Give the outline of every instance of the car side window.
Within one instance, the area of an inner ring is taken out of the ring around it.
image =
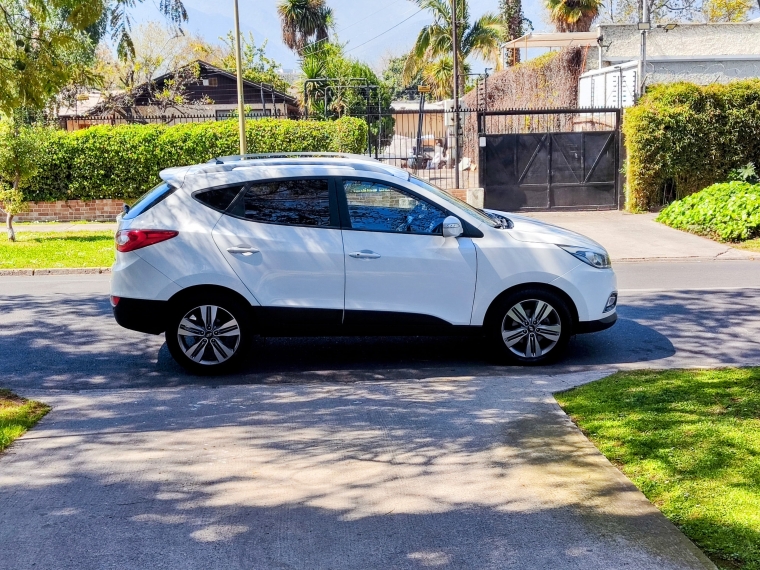
[[[251,221],[304,226],[331,226],[329,191],[329,183],[327,179],[306,179],[304,180],[279,180],[251,184],[241,200],[236,203],[231,213]]]
[[[244,187],[241,185],[221,188],[215,188],[194,193],[194,198],[204,204],[214,209],[222,211],[226,210]]]
[[[442,235],[442,223],[447,215],[445,211],[398,189],[376,182],[357,180],[344,180],[343,184],[348,206],[348,211],[352,229],[376,231],[436,235]]]

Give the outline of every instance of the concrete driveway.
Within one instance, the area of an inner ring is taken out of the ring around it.
[[[697,259],[747,259],[759,255],[744,251],[702,237],[677,230],[654,221],[657,213],[633,214],[614,210],[608,211],[562,212],[545,212],[527,213],[528,216],[578,232],[591,238],[603,245],[608,251],[613,261]]]

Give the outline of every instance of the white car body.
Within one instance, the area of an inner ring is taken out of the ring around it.
[[[607,329],[616,319],[614,303],[609,307],[610,296],[616,293],[616,279],[612,268],[595,268],[559,246],[586,248],[607,256],[602,246],[584,236],[522,216],[499,212],[513,223],[511,228],[495,227],[455,200],[444,197],[442,192],[414,181],[406,171],[360,157],[288,156],[280,158],[231,159],[208,164],[164,170],[160,178],[175,189],[170,195],[135,217],[123,216],[117,230],[174,230],[177,237],[132,251],[117,253],[112,275],[111,293],[114,298],[153,302],[138,310],[154,313],[145,319],[114,306],[117,319],[123,326],[153,333],[163,332],[161,307],[181,292],[200,287],[212,287],[233,292],[252,306],[286,315],[288,309],[324,316],[333,324],[405,322],[399,315],[415,316],[410,322],[449,324],[453,330],[482,327],[493,302],[506,291],[533,285],[553,290],[570,301],[575,333]],[[437,207],[459,219],[467,230],[460,237],[363,230],[341,227],[311,227],[251,221],[216,210],[192,197],[196,192],[217,187],[303,177],[334,180],[338,189],[343,179],[390,186]],[[290,334],[287,327],[279,333]],[[251,248],[240,254],[239,248]]]

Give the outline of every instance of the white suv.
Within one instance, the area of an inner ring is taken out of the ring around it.
[[[572,334],[603,330],[616,323],[616,279],[607,253],[601,245],[576,233],[513,214],[477,209],[402,170],[361,156],[327,154],[224,157],[203,165],[166,169],[159,174],[164,182],[149,192],[120,217],[111,288],[114,316],[122,327],[153,334],[164,333],[171,355],[189,371],[202,373],[223,372],[246,358],[252,335],[283,336],[348,334],[379,335],[483,334],[490,339],[502,359],[521,364],[542,364],[560,355]]]

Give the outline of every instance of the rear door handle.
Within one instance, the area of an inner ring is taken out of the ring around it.
[[[377,259],[381,257],[381,255],[370,250],[361,250],[363,251],[354,252],[349,254],[350,257],[358,259]]]
[[[250,246],[238,245],[240,246],[235,246],[227,248],[227,252],[233,254],[237,254],[245,256],[249,256],[256,253],[259,253],[259,249]]]

